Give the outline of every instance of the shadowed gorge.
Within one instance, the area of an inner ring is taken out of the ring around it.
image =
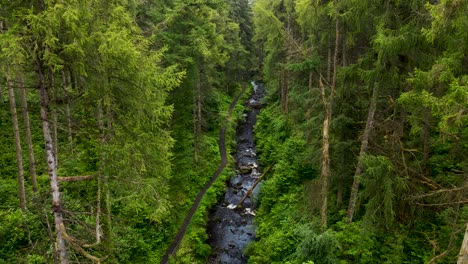
[[[254,140],[254,126],[256,122],[256,117],[262,106],[260,101],[263,97],[265,92],[261,82],[252,82],[253,88],[252,94],[246,102],[247,112],[243,113],[243,119],[237,127],[236,140],[236,152],[234,155],[236,167],[236,175],[230,179],[227,185],[228,189],[222,198],[214,208],[210,215],[210,219],[207,226],[207,231],[209,238],[209,242],[213,249],[207,263],[247,263],[247,258],[244,254],[247,244],[254,241],[255,237],[255,229],[253,221],[256,207],[254,203],[258,192],[258,187],[255,188],[250,196],[241,204],[242,199],[252,188],[254,183],[262,173],[256,158],[256,150]]]

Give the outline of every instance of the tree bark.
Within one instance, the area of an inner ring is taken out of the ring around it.
[[[373,90],[367,118],[365,128],[362,137],[360,151],[357,164],[352,186],[348,208],[347,213],[347,222],[350,223],[352,222],[353,216],[355,209],[358,191],[360,184],[360,179],[362,172],[363,168],[362,159],[367,152],[369,141],[369,136],[374,124],[374,117],[376,109],[378,92],[375,84],[372,83]]]
[[[329,133],[330,125],[332,114],[332,108],[334,96],[334,92],[336,84],[336,79],[338,63],[339,40],[340,36],[339,25],[338,18],[335,24],[336,33],[335,40],[335,46],[333,60],[333,71],[332,80],[330,88],[330,93],[327,100],[326,90],[320,77],[320,85],[322,98],[324,106],[325,113],[323,125],[322,136],[322,146],[321,179],[322,183],[321,194],[322,198],[321,213],[321,226],[324,231],[327,227],[328,201],[328,196],[330,173],[329,137]]]
[[[321,189],[322,202],[321,209],[321,225],[323,229],[326,229],[327,225],[328,201],[328,188],[329,190],[328,184],[330,176],[330,168],[329,145],[329,127],[331,116],[331,112],[327,104],[325,107],[325,116],[323,124],[322,143],[322,147],[321,178],[322,182]],[[323,84],[320,85],[323,87]],[[324,91],[324,88],[321,89]]]
[[[329,45],[327,53],[327,76],[326,80],[327,82],[331,82],[331,76],[332,60],[332,54],[330,40],[328,45]]]
[[[63,209],[61,203],[59,185],[54,148],[51,131],[50,130],[50,123],[48,117],[48,92],[46,87],[46,83],[43,66],[42,66],[40,61],[36,61],[36,67],[39,83],[39,94],[41,118],[45,148],[48,172],[52,197],[52,209],[54,214],[54,218],[56,235],[56,249],[58,253],[61,264],[68,264],[67,247],[61,227],[64,225],[63,216]]]
[[[72,127],[72,123],[70,107],[70,97],[68,93],[68,89],[71,89],[71,78],[67,78],[66,71],[62,71],[62,80],[66,97],[66,106],[67,126],[67,136],[69,143],[69,151],[73,153],[73,146]]]
[[[102,153],[100,153],[99,158],[99,169],[97,177],[98,187],[97,200],[96,223],[96,243],[98,244],[101,242],[102,230],[100,222],[101,204],[101,189],[102,189],[101,185],[103,169],[103,162],[104,162]],[[101,103],[100,101],[98,104],[97,118],[98,124],[98,128],[100,132],[100,143],[102,147],[106,142],[105,131],[104,126],[103,113]],[[107,214],[110,215],[110,209],[108,208]],[[107,194],[109,190],[106,190]]]
[[[93,179],[93,176],[89,175],[85,175],[87,176],[76,176],[60,177],[59,175],[58,180],[60,182],[67,182],[84,181]]]
[[[430,143],[430,136],[431,122],[432,114],[430,109],[425,109],[423,113],[423,117],[422,134],[421,132],[423,147],[423,159],[422,166],[425,174],[428,175],[430,170],[427,166],[430,155],[431,150]]]
[[[54,107],[51,112],[52,116],[52,134],[53,150],[55,161],[55,165],[57,169],[58,166],[58,120],[57,111],[56,107]],[[50,77],[51,87],[55,87],[55,81],[53,73],[50,71],[49,75]],[[47,102],[48,104],[49,106],[49,102]],[[47,108],[49,107],[48,105]]]
[[[14,135],[16,152],[17,167],[18,171],[17,177],[18,183],[18,191],[20,203],[19,206],[22,211],[26,213],[26,204],[24,180],[23,162],[22,157],[22,152],[20,136],[19,129],[17,114],[16,103],[15,96],[11,80],[7,69],[7,79],[8,93],[10,104],[10,110],[12,117],[12,123]]]
[[[275,164],[271,164],[259,178],[258,178],[247,192],[238,203],[235,208],[240,208],[248,196],[252,194],[253,191],[258,184],[266,175],[273,166]],[[253,205],[253,200],[252,202],[252,207]]]
[[[465,224],[465,232],[464,237],[461,248],[460,247],[460,252],[458,256],[457,264],[463,264],[468,263],[468,222],[466,223]]]
[[[104,183],[104,189],[106,196],[105,204],[107,217],[106,229],[108,238],[108,240],[111,240],[112,231],[111,207],[111,200],[107,174],[104,174],[104,165],[106,161],[104,156],[102,150],[107,141],[107,137],[105,127],[103,108],[103,104],[100,100],[98,104],[97,114],[98,128],[100,132],[100,139],[101,151],[99,157],[99,161],[98,184],[98,188],[99,190],[103,177]],[[102,190],[98,194],[98,198],[100,201],[100,197]],[[100,218],[95,221],[100,223]],[[101,228],[101,236],[104,234]],[[99,201],[98,205],[100,208],[101,204]],[[98,225],[98,223],[95,224]]]
[[[25,135],[26,143],[28,148],[29,166],[30,173],[32,186],[34,192],[38,191],[37,190],[37,177],[35,159],[35,155],[34,155],[32,139],[30,127],[29,111],[28,110],[26,94],[26,90],[24,86],[24,81],[21,75],[19,81],[19,91],[22,108],[22,112],[25,129]]]
[[[345,171],[347,170],[346,165],[346,154],[347,154],[344,149],[340,151],[340,165],[341,169],[338,175],[338,180],[337,184],[336,205],[339,209],[343,201],[343,182],[345,179]],[[344,140],[344,136],[342,135],[341,136],[341,140]],[[340,133],[343,134],[343,131],[340,131]]]
[[[283,69],[280,76],[281,80],[280,83],[280,88],[281,108],[283,112],[283,113],[287,114],[288,112],[288,81],[288,71],[287,69]],[[286,63],[287,65],[287,61],[286,59]]]
[[[199,144],[201,131],[201,121],[202,117],[201,108],[201,99],[202,73],[200,68],[197,69],[198,78],[195,89],[194,94],[194,99],[193,97],[194,103],[193,117],[194,133],[194,158],[195,162],[198,162],[199,158],[199,154],[200,148]],[[197,67],[201,67],[201,59],[199,59],[199,62]]]

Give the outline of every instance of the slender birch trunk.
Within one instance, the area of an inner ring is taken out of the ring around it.
[[[363,168],[362,159],[367,152],[369,141],[369,136],[373,128],[374,122],[374,117],[376,109],[378,93],[376,86],[373,82],[372,84],[373,88],[372,96],[369,108],[368,115],[364,131],[362,137],[360,150],[352,187],[350,197],[347,214],[347,222],[350,223],[352,222],[353,216],[355,209],[358,191],[360,184],[360,179],[362,172]]]
[[[19,206],[22,211],[26,213],[26,204],[24,180],[23,162],[22,157],[22,152],[20,136],[19,129],[17,114],[16,103],[15,96],[10,76],[7,70],[7,79],[8,93],[10,104],[10,110],[12,117],[12,123],[14,135],[16,152],[17,167],[18,171],[17,177],[18,183],[18,191],[20,203]]]
[[[52,137],[52,134],[50,130],[50,123],[48,117],[48,94],[46,86],[46,82],[43,68],[39,61],[37,61],[37,71],[39,82],[39,91],[40,109],[44,140],[48,172],[52,197],[52,209],[54,214],[54,218],[56,237],[56,249],[58,253],[61,264],[68,264],[67,247],[63,232],[64,223],[63,218],[63,209],[61,204],[56,162]]]
[[[34,192],[38,191],[37,190],[37,177],[35,159],[35,155],[34,155],[32,139],[30,125],[30,121],[28,108],[26,94],[26,90],[24,86],[24,81],[22,76],[20,76],[19,81],[19,91],[22,108],[22,112],[25,130],[25,135],[26,143],[28,148],[29,166],[30,173],[32,186]]]

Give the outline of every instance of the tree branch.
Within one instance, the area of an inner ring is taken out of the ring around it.
[[[94,178],[94,176],[92,175],[88,175],[84,176],[69,176],[63,177],[59,176],[58,179],[59,182],[66,182],[81,181],[90,180]]]
[[[446,206],[450,205],[463,204],[468,203],[468,200],[460,200],[462,201],[457,201],[446,203],[432,204],[428,204],[416,203],[417,205],[424,206],[435,206],[433,207],[438,206]]]
[[[247,197],[251,194],[253,190],[257,185],[265,176],[272,167],[274,164],[275,163],[271,164],[255,182],[249,190],[240,201],[236,206],[235,208],[240,208]]]
[[[62,232],[63,236],[71,245],[74,249],[78,251],[85,257],[99,264],[104,260],[108,258],[108,256],[106,256],[99,258],[92,255],[85,251],[82,246],[79,240],[69,235],[66,231],[64,224],[63,223],[59,225]],[[84,246],[88,246],[90,245],[84,244],[82,245]]]
[[[465,185],[465,186],[457,188],[449,189],[442,189],[430,192],[425,194],[414,196],[409,197],[409,199],[419,199],[432,196],[443,193],[450,192],[454,192],[463,190],[468,189],[468,185]]]

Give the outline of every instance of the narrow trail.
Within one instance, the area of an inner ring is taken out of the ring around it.
[[[166,264],[169,262],[169,258],[176,253],[177,249],[187,230],[187,228],[191,221],[195,213],[198,208],[203,197],[207,191],[221,174],[227,163],[227,156],[225,142],[225,132],[228,124],[228,120],[231,116],[234,108],[238,101],[246,91],[247,85],[244,84],[241,91],[231,104],[228,111],[228,116],[227,116],[223,126],[219,132],[219,143],[218,145],[221,158],[221,162],[217,169],[212,176],[210,180],[203,188],[198,194],[192,206],[187,214],[174,239],[172,243],[166,252],[160,263],[162,264]]]
[[[256,123],[257,116],[262,106],[260,101],[264,95],[263,87],[261,83],[253,83],[254,87],[254,92],[247,102],[248,112],[244,114],[245,119],[237,126],[236,139],[237,144],[235,158],[238,173],[230,179],[225,195],[213,209],[210,215],[210,220],[207,227],[207,232],[209,236],[209,241],[212,248],[212,254],[209,258],[207,263],[218,264],[245,264],[248,260],[244,253],[246,246],[255,239],[255,227],[253,222],[255,214],[255,207],[254,200],[258,191],[256,185],[260,179],[260,168],[257,162],[256,152],[256,148],[254,140],[254,126]]]

